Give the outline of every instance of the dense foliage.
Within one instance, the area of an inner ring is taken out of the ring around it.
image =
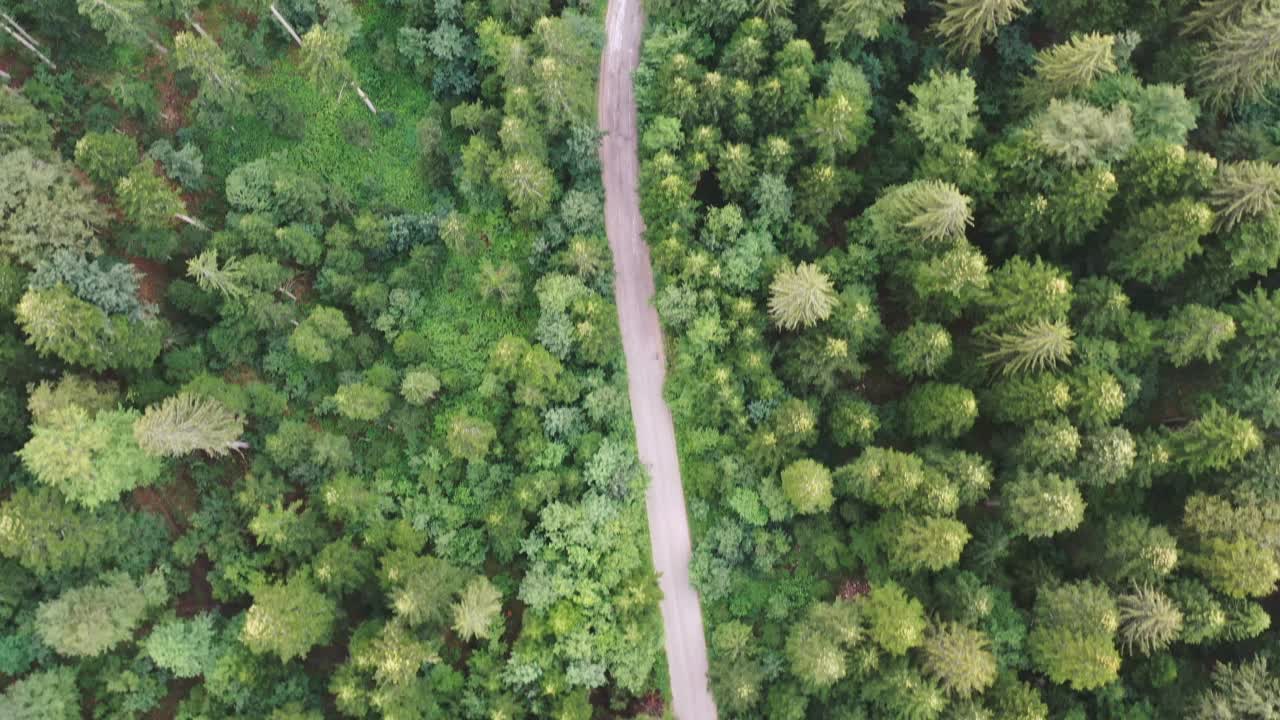
[[[582,719],[624,714],[663,691],[662,635],[642,500],[646,478],[635,453],[604,230],[593,100],[603,21],[597,3],[495,0],[208,2],[21,0],[5,5],[0,47],[0,182],[0,658],[0,718],[315,720],[319,718]]]
[[[642,204],[658,280],[656,304],[672,345],[667,396],[674,412],[695,543],[691,574],[707,619],[712,686],[722,717],[911,719],[1258,718],[1275,716],[1280,697],[1271,615],[1280,574],[1280,454],[1271,437],[1280,425],[1280,164],[1280,6],[1240,1],[821,0],[816,2],[652,1],[639,83]]]

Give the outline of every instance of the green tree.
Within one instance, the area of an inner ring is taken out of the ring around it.
[[[1188,259],[1202,253],[1200,239],[1211,231],[1213,224],[1213,211],[1205,204],[1185,198],[1170,204],[1161,204],[1144,209],[1116,235],[1111,246],[1112,256],[1111,269],[1117,277],[1137,280],[1151,284],[1166,281],[1182,271]]]
[[[511,157],[493,171],[492,182],[503,190],[512,208],[515,219],[521,222],[530,224],[541,220],[549,214],[560,189],[553,173],[540,159],[528,154],[519,154]]]
[[[817,689],[828,688],[848,674],[847,651],[860,642],[862,635],[857,606],[847,603],[837,602],[829,604],[816,604],[811,606],[802,621],[793,626],[788,632],[785,649],[791,672],[807,686]]]
[[[1104,587],[1088,582],[1076,582],[1052,588],[1044,587],[1038,592],[1034,608],[1032,627],[1026,641],[1035,667],[1055,682],[1067,684],[1077,691],[1091,690],[1116,680],[1121,661],[1114,644],[1114,638],[1119,622],[1119,614],[1114,600]]]
[[[1053,473],[1020,471],[1005,487],[1002,493],[1006,516],[1017,532],[1030,538],[1049,537],[1062,532],[1074,530],[1083,520],[1086,505],[1076,484]]]
[[[303,37],[300,52],[300,67],[310,82],[319,87],[326,92],[335,93],[354,82],[355,72],[345,56],[351,38],[317,23]]]
[[[237,258],[230,258],[219,267],[217,250],[207,250],[187,261],[187,276],[193,279],[200,288],[217,293],[230,300],[239,300],[248,295],[249,291],[246,286],[248,272],[243,263]]]
[[[157,624],[146,637],[143,646],[147,654],[156,665],[167,670],[180,679],[206,675],[213,667],[216,660],[216,635],[213,615],[206,613],[187,619],[173,619]]]
[[[916,322],[892,340],[889,350],[889,357],[896,370],[905,377],[911,378],[919,376],[930,377],[936,374],[952,355],[952,343],[950,335],[945,328],[934,323]]]
[[[927,623],[925,619],[923,607],[919,601],[907,595],[903,589],[891,581],[876,585],[861,603],[862,611],[868,623],[868,636],[890,655],[901,655],[923,643]]]
[[[800,514],[813,514],[827,512],[835,501],[832,492],[833,483],[831,473],[826,467],[810,459],[803,459],[792,463],[782,471],[781,478],[783,492]]]
[[[140,415],[134,410],[101,411],[91,417],[83,408],[71,406],[54,413],[47,424],[34,425],[32,437],[18,453],[24,464],[36,479],[61,491],[69,499],[90,509],[114,501],[122,494],[135,488],[156,483],[163,475],[163,463],[142,450],[133,439],[133,427]]]
[[[18,487],[0,507],[0,555],[11,558],[38,577],[61,575],[73,570],[98,568],[107,562],[122,544],[127,543],[131,528],[120,514],[107,510],[92,512],[79,508],[53,489],[45,487]]]
[[[478,272],[477,281],[480,287],[481,295],[486,299],[495,299],[508,308],[513,305],[520,299],[522,287],[520,270],[513,262],[506,261],[496,264],[486,258],[481,262]]]
[[[944,0],[939,4],[944,14],[933,27],[942,38],[944,47],[955,56],[970,57],[977,55],[981,49],[982,43],[995,37],[999,29],[1027,10],[1026,0]]]
[[[933,626],[928,633],[921,648],[922,664],[926,672],[937,680],[945,690],[960,697],[966,697],[983,691],[995,682],[997,670],[997,660],[991,649],[991,642],[984,632],[954,623],[941,623]]]
[[[1088,89],[1098,79],[1117,71],[1114,49],[1115,36],[1090,33],[1071,37],[1069,41],[1055,45],[1039,52],[1036,58],[1036,78],[1051,96],[1064,96]]]
[[[400,390],[402,397],[411,404],[420,406],[425,405],[437,396],[442,386],[434,372],[426,366],[419,366],[406,371],[401,383]]]
[[[1229,230],[1244,220],[1272,216],[1280,207],[1280,164],[1247,160],[1222,165],[1211,189],[1210,202],[1216,214],[1218,226]]]
[[[823,23],[824,39],[828,46],[837,47],[843,43],[847,35],[851,32],[867,40],[874,40],[879,37],[879,30],[885,23],[901,17],[905,11],[904,0],[819,0],[819,9],[827,17]]]
[[[0,696],[0,716],[12,720],[78,720],[82,717],[80,692],[77,686],[75,668],[61,666],[40,671],[17,680]]]
[[[344,384],[339,386],[333,400],[339,413],[348,418],[361,421],[373,421],[385,414],[390,409],[392,396],[389,392],[365,382]]]
[[[138,159],[138,150],[135,140],[121,132],[90,132],[81,137],[75,145],[75,163],[100,186],[111,187],[135,165]]]
[[[240,439],[244,429],[244,419],[215,400],[190,393],[181,393],[149,407],[133,426],[133,434],[140,448],[152,455],[162,457],[179,457],[199,450],[214,456],[225,456],[230,450],[248,447]]]
[[[160,230],[171,226],[176,216],[184,211],[185,207],[177,192],[161,177],[155,173],[153,163],[148,161],[138,165],[116,184],[116,193],[118,205],[130,221],[144,230]]]
[[[1280,8],[1268,3],[1255,3],[1250,11],[1243,14],[1233,22],[1225,22],[1211,26],[1210,41],[1196,68],[1196,85],[1211,105],[1222,110],[1232,105],[1262,100],[1268,91],[1280,83]]]
[[[199,86],[200,100],[224,110],[232,111],[244,108],[248,97],[248,85],[242,71],[234,65],[223,49],[210,37],[182,32],[175,35],[175,61],[179,69],[190,72]]]
[[[315,646],[329,641],[337,613],[336,603],[316,589],[312,580],[305,575],[295,574],[282,583],[265,584],[253,592],[254,602],[246,613],[242,636],[243,643],[254,653],[272,653],[285,662],[304,657]]]
[[[66,590],[55,599],[42,603],[36,610],[36,629],[42,641],[61,655],[83,657],[97,657],[132,637],[133,632],[143,621],[148,610],[167,601],[168,593],[162,572],[149,576],[140,584],[121,571],[102,575],[97,582]]]
[[[475,639],[486,639],[492,636],[497,620],[501,614],[502,594],[486,576],[476,576],[464,587],[457,602],[453,606],[453,628],[464,641]]]
[[[55,249],[67,249],[80,254],[95,254],[101,251],[95,230],[106,223],[106,214],[86,188],[76,181],[69,167],[62,163],[43,160],[24,148],[0,156],[0,251],[27,265],[34,265]]]
[[[871,102],[871,88],[862,72],[841,59],[832,66],[825,95],[814,100],[805,111],[799,131],[823,162],[832,162],[838,157],[853,154],[862,143],[870,126],[869,113]],[[864,0],[851,0],[856,5]]]
[[[1134,144],[1134,134],[1129,107],[1124,104],[1108,112],[1082,101],[1050,99],[1048,107],[1034,117],[1030,128],[1041,150],[1070,167],[1080,167],[1113,162],[1123,158]]]
[[[962,146],[972,138],[978,127],[976,83],[967,72],[943,72],[931,71],[926,80],[908,86],[913,100],[910,105],[903,104],[899,107],[904,113],[905,120],[915,135],[928,149],[935,150],[953,145]],[[945,16],[941,24],[947,23]],[[1018,3],[1023,0],[1013,0]]]
[[[466,414],[457,414],[450,421],[446,438],[446,444],[451,454],[457,459],[482,460],[489,452],[497,433],[493,425],[485,420],[472,417]]]
[[[964,523],[951,518],[923,517],[905,513],[888,513],[876,523],[875,531],[887,553],[890,566],[895,570],[910,573],[926,569],[936,572],[958,563],[962,552],[971,536]]]
[[[1197,419],[1177,432],[1173,438],[1178,458],[1187,470],[1197,476],[1213,471],[1225,470],[1262,446],[1262,438],[1256,426],[1249,420],[1215,403]]]
[[[775,276],[770,287],[769,313],[777,326],[786,330],[793,330],[799,327],[811,327],[819,322],[827,319],[838,304],[838,299],[829,277],[815,265],[801,262],[797,267],[783,267]]]
[[[53,131],[43,113],[38,110],[24,94],[17,92],[0,93],[0,158],[20,149],[27,151],[36,158],[48,159],[52,151],[52,139]]]
[[[935,382],[929,382],[914,387],[902,401],[902,408],[905,418],[907,431],[912,437],[927,438],[953,439],[964,435],[973,427],[978,415],[978,406],[973,392],[964,386]]]
[[[1221,346],[1235,338],[1237,328],[1234,319],[1227,313],[1197,304],[1180,306],[1170,315],[1165,328],[1165,349],[1171,363],[1176,367],[1183,367],[1196,360],[1212,363],[1219,359]]]
[[[306,319],[295,328],[289,339],[289,347],[304,360],[316,364],[327,362],[333,359],[335,346],[349,339],[353,333],[342,311],[329,307],[317,307],[310,312]]]

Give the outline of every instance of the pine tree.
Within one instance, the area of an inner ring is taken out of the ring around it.
[[[1120,619],[1114,599],[1104,587],[1088,582],[1076,582],[1052,588],[1041,587],[1035,602],[1032,628],[1026,640],[1035,666],[1055,682],[1066,684],[1079,691],[1097,688],[1114,680],[1117,676],[1121,661],[1114,645],[1114,636]]]
[[[950,334],[940,325],[932,323],[916,322],[892,340],[889,350],[889,356],[898,372],[908,378],[920,376],[930,377],[936,374],[952,355],[952,343]]]
[[[831,282],[827,275],[815,265],[803,262],[794,268],[782,268],[775,276],[770,287],[769,313],[777,326],[786,330],[794,330],[799,327],[810,327],[828,318],[839,302]]]
[[[0,716],[9,720],[79,720],[83,717],[81,709],[81,695],[77,686],[75,669],[67,666],[59,666],[33,673],[14,682],[0,697]]]
[[[318,86],[326,92],[335,93],[354,81],[354,71],[349,62],[344,57],[349,44],[349,38],[344,35],[316,24],[303,36],[300,54],[300,67],[310,82]]]
[[[914,102],[900,105],[907,123],[917,138],[929,148],[934,150],[950,146],[962,146],[970,140],[978,127],[976,83],[968,73],[944,72],[931,71],[926,80],[908,86]],[[1008,0],[994,0],[1001,3]]]
[[[106,222],[106,214],[87,189],[76,181],[68,165],[39,158],[26,148],[0,155],[0,253],[10,256],[27,265],[34,265],[55,249],[65,249],[82,254],[96,254],[102,250],[95,231]]]
[[[1215,24],[1211,27],[1209,47],[1201,57],[1196,70],[1197,84],[1210,105],[1222,110],[1232,105],[1263,100],[1267,92],[1280,83],[1280,6],[1266,2],[1250,12],[1245,13],[1235,22]]]
[[[242,71],[234,65],[220,46],[210,37],[183,32],[175,35],[175,59],[179,68],[191,72],[200,87],[200,100],[226,111],[234,111],[244,107],[248,98],[248,85]]]
[[[1178,635],[1182,626],[1182,613],[1173,601],[1150,585],[1140,585],[1133,588],[1131,592],[1120,596],[1117,600],[1119,619],[1119,634],[1122,646],[1129,653],[1136,651],[1146,656],[1169,646]]]
[[[244,430],[244,419],[216,401],[209,398],[189,393],[181,393],[149,407],[143,416],[134,424],[133,433],[140,447],[149,454],[159,457],[178,457],[199,450],[214,456],[225,456],[230,450],[243,448],[247,445],[239,440]]]
[[[501,612],[502,594],[486,576],[476,576],[464,587],[457,602],[453,606],[453,628],[464,641],[475,639],[486,639],[492,636],[496,620]]]
[[[887,553],[890,567],[895,570],[910,573],[928,570],[935,572],[958,564],[962,552],[971,537],[964,523],[951,518],[923,517],[905,513],[890,513],[883,516],[876,526],[875,531]]]
[[[1272,216],[1280,207],[1280,165],[1254,160],[1248,160],[1222,165],[1214,182],[1209,199],[1216,213],[1218,227],[1229,230],[1244,220]]]
[[[924,639],[926,624],[923,607],[919,601],[911,597],[897,584],[890,581],[874,586],[869,594],[859,602],[868,623],[868,636],[891,655],[903,655],[910,649],[921,645]]]
[[[241,300],[249,293],[245,286],[246,272],[240,260],[236,258],[229,259],[219,267],[217,249],[209,249],[190,259],[187,264],[187,276],[192,278],[201,289],[218,293],[230,300]]]
[[[1061,363],[1067,363],[1075,346],[1072,339],[1073,331],[1065,322],[1050,322],[1042,320],[1034,324],[1024,324],[1006,333],[993,333],[987,337],[994,348],[982,355],[984,363],[999,364],[1003,374],[1052,371]]]
[[[148,610],[167,601],[167,592],[162,574],[151,575],[139,584],[123,572],[113,572],[101,577],[97,582],[67,590],[55,599],[41,604],[36,610],[36,630],[44,643],[62,655],[77,657],[97,657],[132,637],[132,633],[142,622]]]
[[[1114,55],[1115,36],[1090,33],[1071,37],[1069,41],[1055,45],[1039,52],[1036,58],[1036,77],[1051,96],[1065,96],[1087,89],[1100,78],[1117,71]]]
[[[1006,509],[1006,515],[1016,531],[1029,538],[1049,537],[1062,532],[1073,530],[1082,522],[1086,505],[1076,485],[1054,473],[1032,472],[1020,472],[1003,489],[1003,503]]]
[[[163,470],[162,462],[142,451],[135,442],[132,430],[139,413],[131,410],[100,411],[91,418],[83,408],[71,406],[54,413],[48,423],[34,426],[32,437],[18,454],[29,471],[40,481],[57,489],[70,500],[88,508],[94,508],[117,499],[120,495],[136,487],[151,485],[161,478]]]
[[[953,55],[961,57],[973,57],[979,53],[982,43],[995,37],[1000,28],[1027,11],[1026,0],[944,0],[939,4],[944,14],[933,27],[943,39],[943,46]]]
[[[185,210],[185,206],[176,191],[154,172],[154,165],[150,160],[138,165],[116,184],[117,202],[127,218],[143,230],[160,230],[171,226],[176,216]]]
[[[823,24],[824,38],[827,45],[833,48],[840,46],[850,32],[868,40],[874,40],[879,37],[879,31],[882,25],[903,15],[905,11],[904,0],[819,0],[819,8],[827,17]]]

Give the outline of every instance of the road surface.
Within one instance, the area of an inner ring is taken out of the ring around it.
[[[636,113],[631,75],[638,63],[644,19],[639,0],[609,0],[606,23],[606,43],[601,62],[598,101],[598,120],[605,135],[601,149],[607,234],[614,259],[615,292],[628,375],[629,393],[639,456],[651,474],[646,501],[653,560],[663,595],[661,607],[674,713],[677,720],[713,720],[718,716],[707,684],[708,661],[699,599],[689,580],[691,541],[678,462],[672,417],[662,395],[665,367],[663,340],[656,312],[650,303],[655,289],[648,249],[642,238],[644,228],[639,209]]]

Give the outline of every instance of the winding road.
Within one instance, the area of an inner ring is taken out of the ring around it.
[[[665,371],[663,339],[656,311],[651,304],[654,283],[648,248],[642,239],[644,227],[639,208],[637,130],[632,74],[638,64],[644,20],[639,0],[609,0],[606,22],[606,41],[599,74],[598,121],[605,136],[600,150],[605,191],[606,230],[614,261],[615,292],[628,375],[629,393],[639,456],[651,474],[646,500],[652,554],[663,596],[661,607],[674,713],[677,720],[714,720],[718,715],[707,684],[708,661],[699,599],[689,580],[691,541],[678,462],[673,421],[662,394]]]

